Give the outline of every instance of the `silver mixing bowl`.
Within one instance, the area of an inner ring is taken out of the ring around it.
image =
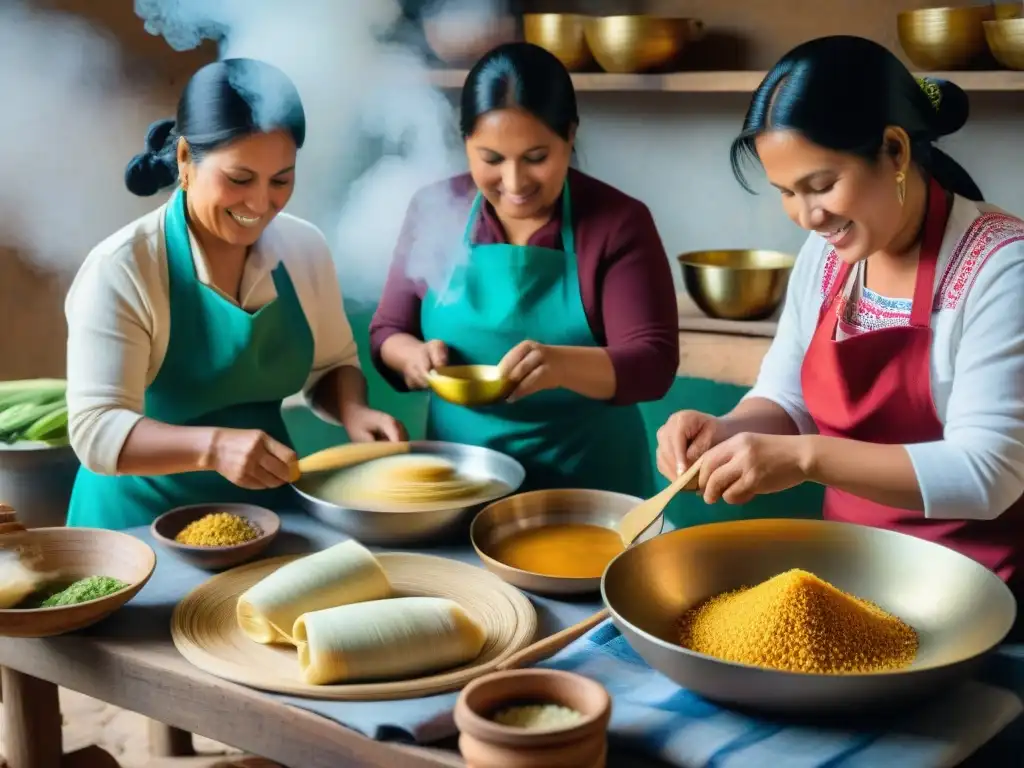
[[[823,714],[861,710],[913,700],[966,677],[989,651],[1005,639],[1016,617],[1016,601],[1010,590],[993,572],[948,548],[907,535],[858,525],[812,520],[749,520],[696,526],[671,532],[632,547],[612,561],[602,577],[601,594],[614,622],[633,649],[655,669],[686,689],[725,705],[781,713]],[[714,595],[745,586],[753,586],[793,567],[807,570],[844,591],[873,602],[910,624],[919,633],[920,645],[915,663],[903,670],[868,674],[822,675],[782,671],[729,662],[685,649],[676,643],[678,620],[687,609]]]
[[[487,569],[518,588],[540,594],[557,595],[578,595],[597,592],[600,588],[601,577],[588,578],[551,576],[508,566],[494,556],[499,544],[510,536],[524,530],[559,524],[588,524],[613,529],[627,512],[642,503],[643,499],[626,494],[590,489],[550,489],[513,495],[492,503],[476,514],[470,529],[471,543]],[[658,535],[663,528],[664,518],[660,517],[640,536],[637,543]]]
[[[483,506],[518,489],[525,478],[525,470],[518,461],[502,453],[481,447],[434,441],[410,441],[410,454],[441,456],[454,463],[459,472],[477,479],[496,481],[504,487],[502,491],[475,498],[472,504],[428,511],[398,511],[359,509],[337,505],[318,497],[318,486],[334,473],[324,472],[305,476],[293,485],[303,508],[316,519],[347,534],[364,544],[383,546],[409,546],[441,538],[452,532]]]

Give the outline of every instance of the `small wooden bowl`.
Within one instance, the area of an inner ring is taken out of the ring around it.
[[[454,404],[465,406],[472,406],[492,404],[506,398],[511,390],[511,384],[502,374],[497,366],[474,365],[441,367],[431,371],[428,375],[428,382],[432,390],[441,398]]]
[[[27,638],[36,638],[60,635],[87,627],[109,616],[133,598],[150,579],[156,564],[156,554],[146,543],[126,533],[101,529],[53,527],[31,529],[19,534],[17,544],[31,550],[33,557],[32,567],[41,572],[56,572],[61,582],[70,583],[89,576],[101,575],[115,578],[127,584],[122,590],[102,598],[75,605],[49,608],[0,610],[0,636]]]
[[[172,553],[190,564],[205,570],[215,571],[233,567],[254,559],[266,549],[280,531],[280,518],[271,510],[253,505],[207,503],[176,508],[164,513],[152,523],[151,532],[156,541]],[[257,538],[241,544],[228,546],[197,546],[178,543],[175,538],[185,527],[207,515],[217,512],[226,512],[246,519],[263,533]]]
[[[459,748],[469,768],[545,768],[562,764],[579,768],[604,768],[607,756],[607,728],[612,708],[610,696],[603,686],[591,679],[571,672],[539,668],[490,673],[469,683],[459,696],[454,712],[454,721],[460,732]],[[502,725],[490,719],[503,708],[524,704],[557,704],[578,711],[582,717],[573,724],[557,728],[535,729]]]

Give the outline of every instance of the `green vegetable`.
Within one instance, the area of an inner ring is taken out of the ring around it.
[[[66,399],[66,381],[57,379],[39,379],[0,382],[0,442],[9,444],[21,441],[40,441],[55,445],[63,445],[68,443],[68,417]]]
[[[52,595],[43,601],[41,607],[47,608],[73,605],[107,596],[124,588],[129,585],[119,580],[108,576],[90,576],[75,582],[63,590]]]

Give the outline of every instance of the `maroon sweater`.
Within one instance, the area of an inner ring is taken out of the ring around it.
[[[670,266],[649,210],[643,203],[600,181],[571,169],[568,175],[582,303],[595,340],[607,350],[616,373],[617,387],[613,402],[622,405],[661,399],[671,388],[679,363],[677,303]],[[468,173],[420,190],[411,203],[382,296],[370,326],[371,353],[377,370],[397,389],[405,390],[403,380],[384,364],[379,353],[383,342],[395,333],[407,333],[421,339],[421,301],[426,292],[426,283],[407,277],[405,267],[416,227],[417,210],[429,208],[428,195],[446,194],[444,184],[459,201],[465,200],[466,217],[477,190]],[[507,243],[505,233],[490,204],[484,204],[473,231],[474,244]],[[553,218],[530,238],[529,246],[562,249],[560,200]]]

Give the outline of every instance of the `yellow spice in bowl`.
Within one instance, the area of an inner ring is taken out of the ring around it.
[[[756,586],[715,596],[688,611],[681,619],[679,641],[685,648],[728,661],[795,672],[826,674],[850,674],[899,670],[914,662],[918,645],[917,633],[909,625],[870,602],[848,594],[806,571],[794,568]]]
[[[176,535],[175,542],[190,546],[236,546],[258,538],[262,534],[257,526],[245,518],[225,512],[209,514],[189,524]]]

